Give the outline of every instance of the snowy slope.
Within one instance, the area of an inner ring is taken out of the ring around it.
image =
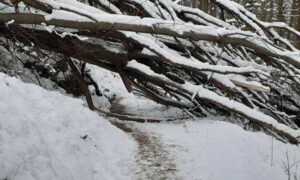
[[[12,78],[0,73],[0,179],[28,180],[39,179],[55,180],[59,179],[68,180],[99,179],[104,180],[131,179],[131,169],[136,149],[136,143],[132,140],[123,132],[112,125],[104,119],[83,106],[84,101],[64,96],[56,92],[49,92],[35,85],[30,84],[26,84],[14,78]]]

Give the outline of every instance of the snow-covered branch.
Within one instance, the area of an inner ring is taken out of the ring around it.
[[[214,17],[198,9],[182,6],[170,0],[151,0],[147,1],[129,0],[122,1],[104,0],[93,0],[86,4],[73,0],[38,0],[30,1],[26,0],[18,4],[18,13],[15,13],[16,6],[5,0],[0,0],[0,35],[4,42],[11,42],[29,46],[34,43],[34,49],[40,49],[48,53],[55,53],[63,57],[77,59],[119,73],[128,91],[137,89],[147,97],[162,104],[183,108],[190,113],[200,116],[204,116],[210,113],[216,113],[224,115],[237,114],[243,119],[247,119],[265,129],[273,132],[292,143],[299,144],[299,123],[294,120],[300,110],[300,96],[298,91],[300,84],[300,51],[293,46],[289,41],[277,34],[274,28],[279,28],[293,33],[299,36],[299,32],[281,23],[268,23],[260,21],[251,13],[241,6],[228,0],[213,0],[219,7],[237,21],[243,23],[251,28],[246,31],[226,20],[227,15],[220,18]]]

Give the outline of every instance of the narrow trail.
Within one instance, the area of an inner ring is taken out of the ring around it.
[[[167,148],[159,139],[155,134],[150,134],[147,132],[143,132],[135,126],[134,128],[134,123],[114,122],[115,125],[130,135],[135,139],[138,144],[138,151],[135,157],[136,163],[138,168],[135,171],[135,179],[142,180],[146,179],[149,180],[154,180],[181,179],[176,176],[176,166],[173,161],[173,159],[168,155],[170,154],[167,150]]]
[[[112,123],[127,133],[135,139],[138,145],[138,151],[135,157],[136,164],[137,168],[134,171],[134,179],[141,180],[167,180],[171,179],[174,180],[178,180],[182,178],[177,177],[176,173],[177,169],[173,159],[168,151],[168,146],[162,143],[160,139],[159,135],[151,132],[147,132],[136,126],[135,123],[129,122],[122,122],[116,121]],[[125,108],[121,104],[113,103],[111,111],[115,113],[124,113]]]

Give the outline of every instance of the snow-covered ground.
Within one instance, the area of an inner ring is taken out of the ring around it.
[[[163,144],[161,148],[168,151],[168,157],[175,166],[177,179],[200,180],[287,180],[290,173],[290,180],[297,180],[300,176],[300,147],[293,145],[281,142],[276,139],[261,132],[252,132],[246,131],[238,125],[222,121],[225,117],[209,117],[192,120],[188,120],[184,122],[153,124],[155,123],[131,123],[131,126],[135,128],[160,140],[160,144]],[[158,105],[154,108],[154,104],[145,102],[150,100],[143,99],[145,106],[139,108],[142,116],[147,109],[151,109],[153,114],[158,114],[168,116],[174,115],[174,109],[165,109],[165,107]],[[124,111],[130,114],[136,112],[134,109],[135,105],[125,100],[118,102],[126,106]],[[178,111],[178,115],[184,116],[184,112]]]
[[[286,166],[290,166],[289,171],[291,180],[293,179],[300,178],[300,147],[283,143],[261,132],[250,132],[246,131],[239,126],[231,123],[222,121],[225,117],[210,117],[194,120],[190,120],[183,123],[168,123],[154,124],[148,123],[144,124],[136,123],[131,123],[126,126],[131,126],[159,140],[162,144],[164,150],[168,150],[170,160],[175,161],[171,163],[176,164],[176,174],[179,179],[198,180],[221,180],[283,180],[288,179],[288,174]],[[107,86],[112,85],[111,92],[122,98],[117,103],[124,106],[123,112],[140,116],[146,116],[155,118],[166,117],[185,117],[188,115],[184,111],[174,108],[168,108],[146,99],[129,95],[126,92],[119,77],[112,73],[104,71],[96,73],[98,71],[93,67],[94,77],[101,83]],[[112,77],[114,82],[110,84]]]
[[[185,179],[200,180],[288,180],[287,172],[284,164],[292,166],[289,170],[291,174],[291,180],[300,177],[300,147],[282,143],[263,133],[251,132],[246,131],[237,125],[212,119],[204,119],[200,121],[189,121],[179,124],[136,124],[140,129],[151,134],[155,134],[162,139],[162,141],[169,151],[176,165],[177,172],[177,176]]]
[[[80,180],[93,179],[117,180],[122,179],[173,179],[200,180],[287,180],[289,171],[291,180],[300,178],[300,147],[283,143],[261,132],[249,132],[244,130],[239,126],[228,122],[220,121],[225,117],[211,117],[183,122],[154,124],[148,123],[120,123],[126,133],[109,123],[108,120],[88,110],[82,100],[71,98],[55,92],[51,92],[30,84],[25,84],[18,80],[0,73],[0,178],[20,179],[76,179]],[[145,99],[127,93],[118,75],[89,65],[92,75],[98,83],[101,90],[105,96],[98,99],[94,98],[103,109],[109,110],[109,99],[114,99],[113,103],[123,107],[122,112],[138,116],[146,116],[154,118],[167,117],[186,117],[187,115],[184,111],[174,108],[168,108]],[[289,170],[284,166],[290,166]]]
[[[12,78],[0,73],[0,179],[19,180],[82,180],[93,179],[98,180],[131,179],[132,166],[136,149],[136,143],[131,139],[122,131],[111,124],[105,119],[85,107],[83,101],[65,96],[58,93],[45,90],[35,85],[23,83],[19,80]]]

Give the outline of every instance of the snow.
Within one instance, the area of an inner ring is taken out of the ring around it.
[[[71,10],[75,12],[80,12],[83,14],[87,13],[88,14],[104,14],[105,12],[97,8],[87,5],[75,0],[54,0],[56,1],[50,0],[39,0],[39,1],[50,5],[54,8],[56,9],[60,9],[62,8]]]
[[[191,14],[195,14],[196,15],[200,18],[204,20],[204,19],[209,20],[208,26],[210,22],[220,27],[224,27],[230,29],[236,29],[236,28],[230,25],[230,24],[220,20],[220,19],[214,17],[204,12],[199,9],[197,9],[189,7],[179,5],[175,2],[173,2],[173,3],[169,1],[169,4],[177,11],[181,13]],[[198,20],[198,19],[199,18],[195,19]]]
[[[267,115],[261,112],[256,109],[252,109],[241,103],[233,100],[226,97],[220,96],[216,93],[202,87],[199,88],[194,85],[188,83],[184,84],[187,90],[195,89],[194,90],[193,92],[198,91],[198,96],[201,98],[215,102],[228,108],[234,111],[240,112],[245,116],[256,120],[262,123],[267,123],[265,124],[271,125],[275,128],[292,136],[292,137],[296,139],[300,137],[300,129],[296,130],[289,127],[281,123],[280,123],[270,116]]]
[[[16,79],[0,73],[0,178],[27,179],[106,179],[110,180],[139,178],[138,174],[133,174],[139,168],[135,165],[137,144],[123,132],[113,126],[105,119],[87,109],[82,100],[67,97],[55,92],[47,91],[37,86],[23,83]],[[174,176],[183,179],[200,180],[198,179],[217,180],[221,179],[228,180],[278,180],[287,179],[283,163],[296,164],[290,170],[291,176],[300,176],[297,166],[300,159],[300,148],[290,144],[285,144],[261,132],[250,132],[243,130],[240,126],[224,121],[225,117],[208,117],[184,122],[152,124],[148,123],[131,123],[135,127],[154,138],[159,140],[163,149],[170,159],[165,159],[160,163],[172,163],[176,165]],[[139,117],[143,115],[150,118],[171,117],[182,117],[188,115],[182,110],[163,106],[146,99],[127,93],[120,78],[117,74],[93,66],[88,64],[91,74],[106,97],[122,97],[119,103],[125,106],[125,111],[129,114]],[[131,61],[129,65],[133,67],[140,65],[135,61]],[[144,72],[155,74],[149,69],[143,68]],[[104,89],[111,86],[110,91]],[[86,139],[81,139],[86,135],[88,135]],[[197,87],[199,91],[203,87]],[[287,153],[289,158],[287,162]]]
[[[277,39],[289,47],[293,51],[299,52],[299,50],[292,45],[288,40],[283,38],[277,34],[277,32],[273,29],[269,29],[274,27],[278,28],[282,28],[286,29],[291,32],[297,34],[295,35],[299,35],[299,32],[298,32],[294,29],[288,26],[287,24],[279,22],[273,22],[271,23],[263,22],[256,18],[256,15],[248,11],[241,5],[233,1],[227,0],[216,0],[216,3],[229,9],[243,21],[257,32],[260,36],[265,37],[267,37],[266,36],[263,29],[268,29],[269,33],[273,36],[274,40],[275,38]]]
[[[167,107],[163,105],[157,103],[151,100],[139,97],[134,96],[131,98],[121,98],[119,102],[120,104],[124,105],[126,113],[127,112],[129,112],[136,117],[150,117],[154,119],[156,118],[159,119],[167,118],[172,119],[184,118],[189,117],[188,115],[181,110],[177,108],[173,107]]]
[[[19,80],[0,73],[0,179],[30,180],[37,179],[45,179],[49,180],[53,179],[76,179],[80,180],[85,179],[101,179],[105,180],[118,179],[131,179],[131,169],[137,144],[122,131],[110,124],[107,120],[85,107],[82,100],[64,96],[56,92],[47,91],[35,85],[29,84],[25,84]]]
[[[132,179],[136,167],[137,144],[129,136],[109,123],[108,120],[89,110],[83,101],[64,96],[56,92],[49,92],[34,85],[26,84],[0,73],[0,179],[109,179]],[[226,122],[216,121],[216,116],[182,123],[140,124],[132,123],[138,128],[162,141],[167,151],[174,159],[165,159],[166,163],[172,160],[176,163],[176,175],[183,179],[208,179],[217,180],[264,179],[277,180],[288,179],[284,163],[292,165],[290,172],[295,177],[300,176],[297,163],[300,159],[300,151],[299,147],[283,143],[261,132],[247,132],[239,126]],[[101,10],[80,3],[74,0],[39,0],[55,7],[52,14],[45,15],[45,19],[49,25],[53,19],[68,20],[75,22],[96,22],[95,24],[141,26],[158,31],[168,30],[176,35],[189,38],[192,33],[199,39],[216,40],[223,38],[228,42],[232,39],[241,40],[242,45],[270,55],[282,57],[293,64],[300,64],[299,52],[284,51],[274,46],[267,47],[264,39],[252,33],[238,30],[227,23],[210,16],[198,10],[177,5],[178,1],[174,2],[161,0],[162,3],[169,3],[172,8],[162,12],[160,7],[148,1],[129,0],[141,4],[153,18],[144,18],[121,15],[120,11],[114,5],[112,9],[117,15],[107,14]],[[264,66],[227,55],[208,46],[208,50],[242,67],[235,68],[223,62],[215,66],[182,56],[154,38],[148,35],[122,31],[125,35],[145,45],[143,52],[162,56],[173,65],[181,65],[198,70],[228,87],[235,89],[233,80],[267,89],[269,88],[255,81],[250,81],[238,75],[223,75],[210,72],[215,71],[220,73],[237,72],[257,72],[263,74],[268,74]],[[127,93],[118,74],[112,73],[94,66],[88,65],[91,74],[96,81],[104,96],[100,97],[92,96],[96,105],[108,110],[112,101],[122,104],[125,112],[136,117],[162,118],[175,118],[186,117],[187,113],[182,110],[163,106],[149,100]],[[295,130],[279,123],[271,117],[264,114],[256,109],[252,109],[238,102],[222,96],[201,86],[187,83],[183,85],[174,85],[190,93],[191,99],[198,98],[215,102],[231,109],[240,111],[245,116],[273,126],[277,129],[289,134],[294,138],[300,137],[300,130]],[[252,14],[240,14],[244,11],[234,3],[227,3],[229,7],[264,37],[264,33],[258,25],[253,22]],[[136,69],[150,76],[156,76],[168,82],[166,77],[155,73],[148,67],[133,60],[128,63],[127,68]],[[175,11],[180,12],[210,27],[182,23],[177,17]],[[57,33],[54,26],[43,25],[44,30]],[[265,24],[269,28],[275,27],[290,28],[280,24]],[[114,45],[105,44],[111,51],[118,52]],[[75,36],[73,33],[63,33],[59,36]],[[110,6],[108,1],[101,0],[100,3]],[[215,0],[217,2],[226,4],[227,0]],[[76,36],[82,40],[88,40],[82,37]],[[7,21],[7,26],[14,21]],[[213,57],[213,61],[218,62],[218,59]],[[162,20],[162,15],[168,20]]]
[[[4,24],[7,26],[14,23],[16,21],[13,20],[11,20],[6,23]]]
[[[194,58],[187,58],[183,56],[182,56],[176,51],[169,48],[165,45],[162,44],[160,47],[155,41],[156,40],[149,38],[151,37],[146,37],[139,35],[135,33],[129,33],[129,32],[125,35],[129,38],[131,38],[137,41],[141,44],[142,44],[150,50],[160,56],[163,56],[168,61],[174,64],[182,65],[194,69],[201,71],[216,71],[221,73],[228,72],[234,72],[241,73],[250,72],[265,73],[252,67],[251,66],[238,68],[230,66],[214,65],[212,65],[208,63],[203,63],[199,61]]]
[[[154,119],[159,118],[157,119],[172,118],[180,118],[187,117],[186,113],[183,113],[183,111],[177,108],[171,107],[167,107],[163,105],[157,103],[151,100],[140,97],[128,92],[124,86],[120,76],[116,73],[103,69],[99,69],[99,67],[92,65],[87,65],[87,69],[89,69],[92,77],[96,81],[99,86],[100,91],[104,94],[105,98],[101,97],[94,98],[94,102],[100,101],[99,106],[103,109],[109,110],[111,104],[106,100],[109,99],[113,101],[116,101],[124,106],[124,111],[129,112],[130,115],[137,117],[146,117],[144,118],[150,117]],[[137,61],[130,61],[129,64],[135,63]],[[148,69],[144,69],[145,71]]]
[[[46,15],[45,18],[46,21],[51,21],[49,20],[54,19],[58,17],[62,17],[66,18],[67,17],[74,21],[85,22],[90,20],[89,18],[85,17],[82,16],[74,13],[61,10],[53,10],[52,14]]]
[[[156,134],[159,136],[168,148],[173,159],[175,159],[177,175],[183,179],[200,180],[198,179],[209,180],[264,180],[279,180],[288,179],[283,166],[283,162],[287,163],[287,152],[289,159],[289,164],[297,163],[300,159],[300,149],[296,146],[282,143],[263,133],[257,132],[247,132],[237,125],[217,120],[221,118],[211,117],[210,118],[200,119],[196,121],[187,121],[186,123],[176,124],[168,123],[156,125],[156,124],[136,125],[141,129],[149,133]],[[300,174],[299,168],[293,166],[290,170],[291,175],[299,178]]]
[[[176,176],[180,179],[186,179],[197,180],[201,179],[208,180],[251,180],[255,179],[260,180],[277,180],[288,179],[283,163],[287,163],[287,153],[290,165],[295,164],[290,170],[292,177],[300,176],[299,168],[300,152],[300,148],[294,145],[283,143],[261,132],[252,132],[246,131],[238,125],[230,123],[228,117],[215,117],[211,116],[207,118],[199,118],[193,121],[191,120],[183,122],[165,123],[156,124],[150,123],[132,123],[130,126],[136,127],[145,134],[150,134],[160,140],[163,144],[163,149],[167,149],[170,157],[170,160],[164,160],[165,164],[173,160],[176,167]],[[146,115],[151,118],[167,117],[174,116],[181,117],[186,115],[182,110],[174,108],[169,108],[139,97],[126,96],[118,102],[125,107],[125,112],[129,114],[133,114],[138,117]],[[117,96],[125,95],[126,89],[116,92]],[[134,61],[131,61],[129,66],[141,65]],[[151,70],[142,67],[143,71],[152,74]],[[114,83],[112,87],[119,87],[118,83]]]
[[[106,30],[113,29],[133,31],[148,32],[152,31],[157,34],[163,34],[171,36],[175,36],[189,38],[197,40],[202,40],[217,41],[221,39],[225,42],[236,44],[251,48],[260,53],[276,57],[280,57],[289,63],[298,67],[300,63],[299,51],[284,51],[277,47],[270,45],[266,46],[268,41],[262,29],[254,21],[258,21],[252,13],[243,14],[244,9],[232,1],[222,0],[216,0],[217,3],[220,3],[227,7],[237,14],[248,24],[255,29],[260,36],[256,35],[255,33],[243,31],[233,28],[226,23],[221,23],[217,21],[209,15],[205,18],[211,21],[209,22],[221,26],[219,27],[205,26],[195,25],[191,23],[183,23],[178,21],[149,18],[142,18],[134,16],[115,14],[108,14],[101,10],[73,0],[59,0],[55,1],[47,0],[39,0],[42,2],[49,4],[55,9],[52,14],[43,16],[45,17],[45,22],[51,25],[56,25],[54,19],[59,20],[69,20],[70,22],[65,24],[65,27],[73,27],[73,23],[71,21],[82,24],[88,22],[87,24],[92,25],[91,27],[101,30],[106,29]],[[201,17],[203,17],[203,12],[195,10],[193,12],[192,8],[184,8],[174,3],[168,2],[176,11],[184,11],[192,12]],[[187,64],[191,66],[197,66],[211,68],[209,65],[200,64],[190,60]],[[165,54],[162,55],[168,55],[168,61],[170,56],[175,59],[176,63],[180,64],[184,62],[181,58],[175,58],[177,56]],[[217,66],[216,69],[222,69],[222,66]],[[148,3],[147,9],[151,10],[150,6]],[[283,39],[279,39],[283,42],[287,42]],[[276,36],[275,31],[271,33]],[[163,53],[163,51],[159,51],[158,53]],[[152,51],[157,50],[158,49],[152,49]]]
[[[107,0],[99,0],[99,3],[108,8],[114,13],[117,14],[122,14],[122,12],[113,4]]]
[[[125,98],[125,97],[129,99],[134,97],[134,95],[130,93],[128,93],[118,73],[115,73],[98,67],[94,65],[87,64],[87,69],[89,69],[92,77],[98,85],[99,86],[99,90],[102,92],[103,96],[99,98],[100,97],[95,97],[93,98],[94,102],[95,103],[103,109],[109,110],[108,109],[110,105],[110,104],[109,100],[113,100],[121,97]]]
[[[160,15],[161,13],[159,12],[162,12],[164,16],[164,17],[168,17],[168,19],[170,19],[170,15],[165,12],[165,10],[161,11],[158,8],[155,4],[150,1],[143,1],[142,3],[138,0],[131,0],[129,1],[134,2],[141,5],[146,11],[147,13],[151,15],[151,17],[158,19],[161,19]]]
[[[183,90],[189,92],[193,96],[197,91],[197,97],[214,103],[227,108],[243,116],[258,122],[265,124],[270,125],[276,129],[289,135],[296,140],[299,141],[298,139],[300,136],[300,129],[295,130],[288,126],[279,122],[273,118],[261,112],[256,109],[253,109],[237,101],[230,99],[227,97],[221,96],[214,92],[207,89],[202,86],[197,86],[186,81],[185,84],[179,84],[169,81],[165,76],[156,73],[152,71],[149,67],[139,63],[136,61],[130,61],[127,65],[128,68],[134,69],[149,76],[155,77],[165,81],[175,87]]]

